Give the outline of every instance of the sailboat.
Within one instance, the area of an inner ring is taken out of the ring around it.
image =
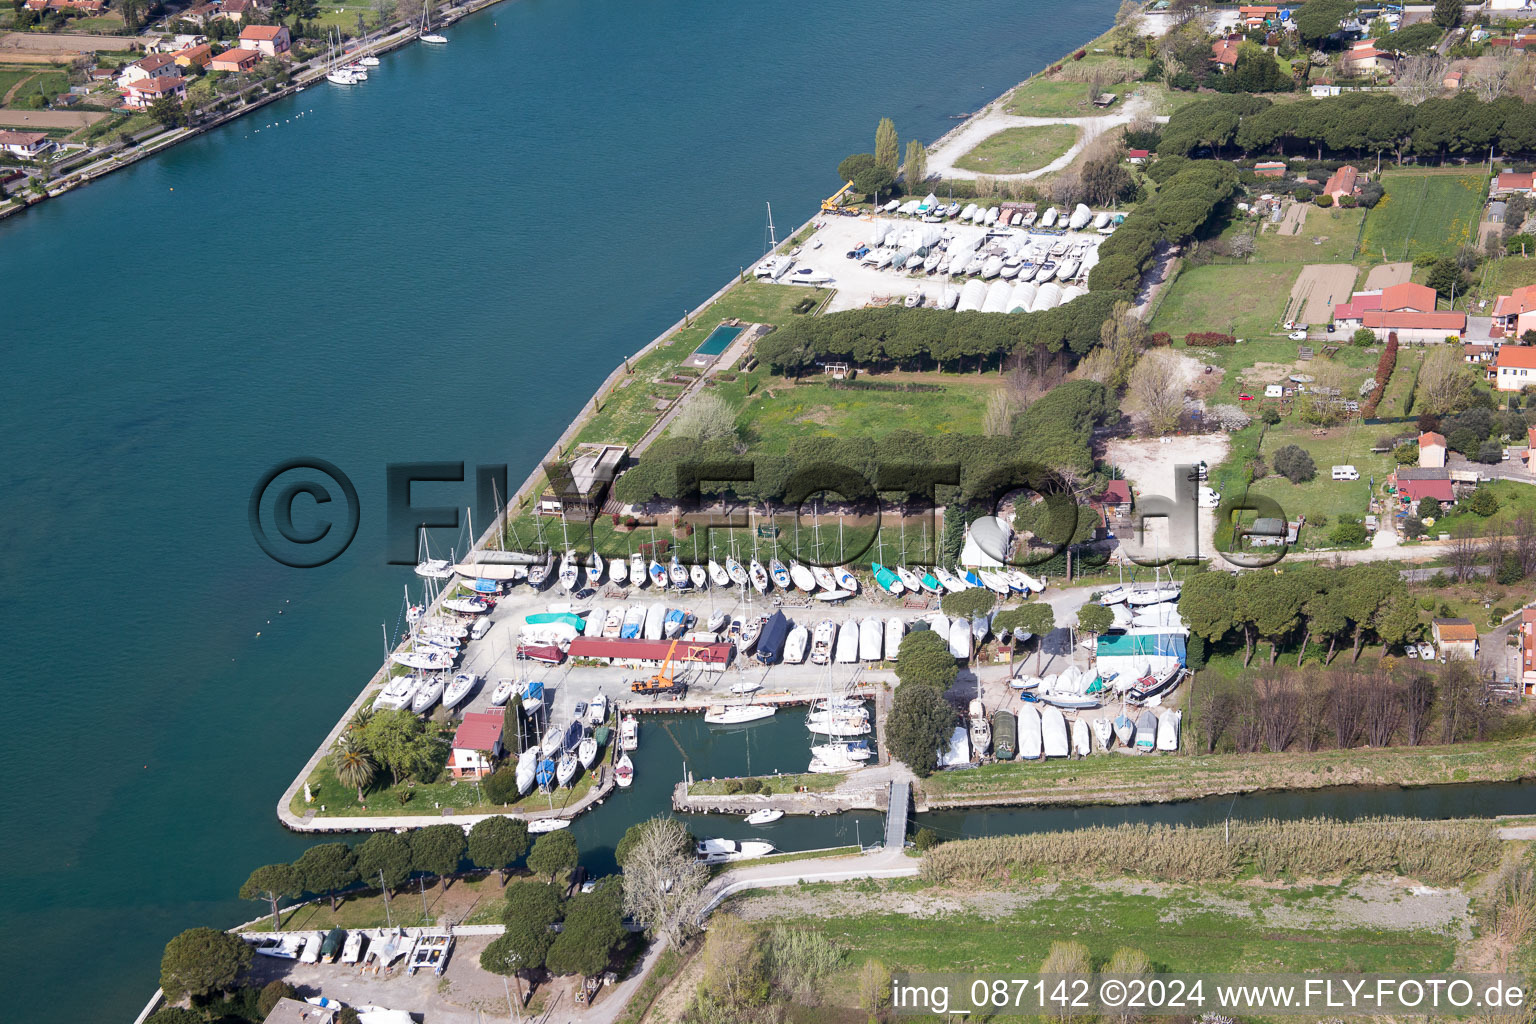
[[[792,560],[788,566],[789,576],[795,587],[808,593],[817,590],[817,585],[814,575],[811,570],[797,561]]]
[[[715,586],[723,588],[728,587],[732,581],[729,572],[711,557],[707,564],[707,572],[711,581]]]
[[[910,569],[904,566],[897,566],[895,570],[904,587],[910,592],[917,593],[921,588],[921,582],[918,576]]]
[[[687,590],[691,585],[690,575],[687,568],[679,560],[675,554],[671,560],[668,570],[668,577],[673,587],[679,590]]]
[[[750,582],[747,570],[733,557],[728,557],[725,564],[725,568],[729,579],[733,584],[740,586],[747,586]]]
[[[1135,749],[1139,751],[1152,751],[1156,744],[1157,719],[1150,710],[1143,710],[1136,722]]]
[[[443,705],[446,710],[451,710],[464,701],[480,682],[481,677],[471,673],[463,672],[454,675],[446,685],[443,692]]]
[[[858,581],[846,566],[840,566],[832,570],[838,589],[856,593],[858,589]]]
[[[810,567],[815,583],[826,591],[841,589],[838,585],[837,579],[831,570],[822,566]]]
[[[574,551],[568,550],[562,558],[559,571],[558,578],[561,586],[568,592],[576,589],[580,576],[580,572]]]
[[[895,572],[878,563],[872,563],[871,568],[874,574],[876,583],[888,593],[894,596],[902,594],[905,588],[902,582]]]
[[[429,0],[424,0],[420,40],[425,43],[434,44],[446,44],[449,40],[441,35],[430,31],[430,23]]]
[[[737,705],[712,705],[705,711],[704,722],[711,725],[732,725],[749,723],[773,716],[777,712],[773,705],[751,704],[739,704]]]
[[[520,795],[525,794],[534,786],[539,757],[537,749],[531,749],[523,752],[517,763],[516,770],[516,781]]]
[[[750,561],[749,574],[750,582],[760,595],[766,594],[769,582],[767,572],[759,561],[755,558]]]
[[[594,550],[585,566],[585,578],[587,587],[594,588],[601,582],[604,568],[603,559]]]
[[[658,589],[666,589],[668,578],[667,572],[661,563],[653,558],[649,564],[648,571],[649,577],[654,587]]]
[[[695,590],[703,590],[707,588],[710,579],[704,566],[696,564],[689,567],[689,575]]]
[[[556,768],[556,779],[559,786],[564,787],[569,787],[574,779],[578,768],[578,761],[576,755],[570,751],[564,751]]]
[[[1095,720],[1092,726],[1098,750],[1107,751],[1114,735],[1111,723],[1107,718],[1100,718]]]
[[[420,530],[419,541],[419,546],[422,557],[413,571],[420,577],[431,579],[451,579],[454,574],[451,560],[445,559],[435,559],[431,557],[425,526]]]
[[[773,584],[781,590],[791,590],[791,578],[787,567],[779,560],[775,558],[770,560],[769,571]]]

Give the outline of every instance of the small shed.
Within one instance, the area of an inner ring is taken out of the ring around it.
[[[1432,634],[1434,642],[1443,658],[1448,660],[1454,658],[1475,659],[1478,647],[1478,636],[1476,628],[1467,618],[1438,618],[1432,621]]]

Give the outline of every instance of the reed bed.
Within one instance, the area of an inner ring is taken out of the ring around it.
[[[1047,871],[1068,875],[1113,873],[1173,881],[1229,880],[1252,870],[1262,877],[1351,875],[1369,872],[1397,872],[1434,884],[1453,884],[1497,865],[1501,843],[1492,823],[1477,821],[1425,821],[1397,818],[1380,818],[1346,822],[1320,818],[1291,821],[1232,822],[1229,835],[1226,825],[1201,827],[1133,824],[1051,833],[1037,833],[951,842],[932,849],[923,857],[923,878],[932,881],[983,881]]]

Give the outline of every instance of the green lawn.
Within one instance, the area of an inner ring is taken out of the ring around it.
[[[1516,288],[1536,284],[1536,251],[1529,257],[1512,256],[1488,261],[1474,273],[1473,299],[1493,303],[1500,294],[1508,294]]]
[[[1507,519],[1519,514],[1529,516],[1536,513],[1536,486],[1504,479],[1483,484],[1499,499],[1499,511],[1492,517],[1485,518],[1467,511],[1451,511],[1437,520],[1431,533],[1452,532],[1460,523],[1467,523],[1480,532],[1491,526],[1507,526]]]
[[[847,986],[868,957],[879,958],[892,970],[1024,974],[1037,970],[1055,941],[1072,940],[1084,943],[1098,968],[1120,947],[1144,950],[1157,972],[1240,972],[1329,970],[1356,972],[1421,971],[1450,968],[1456,952],[1456,937],[1441,931],[1340,926],[1324,931],[1286,924],[1295,912],[1305,909],[1308,917],[1327,919],[1329,906],[1347,896],[1328,886],[1304,890],[1258,888],[1235,884],[1167,885],[1142,893],[1117,883],[1067,882],[1047,894],[1038,892],[1021,908],[979,911],[964,909],[910,915],[878,912],[798,919],[775,918],[775,922],[810,927],[849,950]],[[911,883],[863,883],[861,892],[910,891]],[[770,896],[742,896],[741,902],[774,899]]]
[[[1388,171],[1381,176],[1387,192],[1368,215],[1361,247],[1364,258],[1383,261],[1416,260],[1425,255],[1454,253],[1460,246],[1475,242],[1483,202],[1486,196],[1487,177],[1480,172]]]
[[[846,779],[846,773],[811,773],[809,774],[762,776],[761,781],[769,785],[774,794],[783,794],[802,789],[813,791],[830,791]],[[697,796],[712,795],[727,795],[726,779],[695,781],[689,788],[689,794]]]
[[[384,900],[376,890],[367,890],[342,898],[333,913],[328,899],[282,908],[279,915],[281,931],[327,930],[337,926],[348,929],[383,927],[388,922],[407,927],[435,924],[445,909],[445,896],[452,896],[455,908],[470,904],[468,913],[455,924],[499,924],[502,889],[493,873],[482,877],[458,878],[446,891],[440,879],[430,880],[425,887],[426,910],[424,915],[422,893],[415,884],[392,895],[387,915]],[[247,930],[254,931],[272,931],[269,907],[261,900],[251,905],[269,912]],[[507,884],[516,885],[530,876],[511,876]],[[453,912],[456,918],[465,911],[457,909]]]
[[[809,298],[819,302],[827,293],[823,290],[798,286],[769,284],[753,280],[739,283],[708,308],[689,327],[682,329],[631,367],[631,372],[609,393],[599,398],[598,409],[579,432],[577,441],[635,443],[653,425],[659,413],[655,405],[661,395],[671,393],[657,383],[672,375],[721,321],[734,318],[757,323],[784,324],[795,316],[794,308]]]
[[[1188,333],[1208,331],[1230,332],[1243,339],[1258,338],[1278,332],[1287,298],[1301,266],[1277,262],[1233,265],[1210,265],[1188,268],[1181,272],[1158,307],[1150,325],[1151,330],[1166,332],[1178,339]]]
[[[1361,223],[1367,212],[1361,209],[1321,208],[1313,207],[1309,209],[1302,233],[1292,236],[1278,234],[1277,225],[1270,225],[1256,237],[1254,256],[1255,261],[1275,263],[1346,263],[1352,261]]]
[[[37,69],[33,68],[18,69],[18,68],[7,67],[0,69],[0,97],[2,97],[13,87],[37,73]]]
[[[1074,125],[1038,125],[1009,128],[990,136],[956,161],[957,166],[977,173],[994,174],[1013,174],[1034,171],[1049,164],[1067,152],[1076,142],[1080,133]]]
[[[791,440],[800,437],[853,437],[876,438],[896,430],[909,430],[927,434],[946,433],[979,434],[989,398],[1002,382],[998,374],[860,374],[860,381],[911,381],[938,385],[942,390],[917,392],[833,389],[826,382],[794,384],[781,378],[770,378],[739,408],[738,423],[744,439],[756,450],[772,454],[783,453]]]
[[[489,813],[505,811],[541,811],[551,808],[551,796],[534,789],[519,801],[505,806],[487,802],[480,787],[471,781],[437,781],[430,783],[404,783],[398,787],[392,787],[387,773],[380,776],[374,788],[365,791],[365,803],[359,804],[354,790],[341,785],[325,758],[307,780],[315,800],[306,805],[302,786],[293,799],[289,808],[299,816],[312,809],[320,816],[387,816],[420,815],[426,825],[450,807],[461,813]],[[558,810],[582,799],[591,788],[595,775],[593,771],[581,771],[570,788],[553,790],[552,806]],[[396,794],[410,794],[407,803],[400,803]]]
[[[1013,115],[1049,117],[1089,117],[1102,112],[1090,102],[1087,83],[1055,80],[1045,77],[1036,77],[1015,90],[1005,102],[1005,112]],[[1143,83],[1127,82],[1105,87],[1104,91],[1113,93],[1121,97],[1120,103],[1124,103],[1128,94],[1135,92]]]
[[[1249,494],[1266,496],[1277,502],[1291,520],[1303,514],[1313,523],[1326,516],[1326,526],[1303,530],[1303,547],[1329,546],[1328,535],[1340,514],[1347,513],[1364,517],[1368,511],[1371,476],[1379,487],[1394,466],[1391,456],[1374,454],[1369,449],[1384,428],[1359,425],[1333,427],[1324,438],[1312,437],[1308,426],[1299,423],[1292,428],[1283,424],[1269,430],[1261,452],[1268,463],[1279,448],[1294,443],[1312,456],[1318,472],[1312,480],[1296,484],[1273,472],[1250,485]],[[1331,479],[1331,466],[1353,464],[1362,476],[1358,481],[1335,481]]]

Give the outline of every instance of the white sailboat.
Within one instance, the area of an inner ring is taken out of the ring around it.
[[[568,550],[562,558],[559,569],[558,578],[560,585],[568,592],[575,590],[580,579],[580,571],[574,550]]]
[[[815,591],[817,587],[815,577],[811,570],[797,561],[792,560],[788,567],[789,576],[795,587],[808,593]]]
[[[712,583],[718,587],[725,588],[731,584],[731,578],[727,570],[711,557],[707,564],[706,570]]]
[[[454,574],[452,560],[432,558],[429,546],[425,527],[421,527],[419,538],[420,559],[414,569],[415,574],[423,578],[443,580],[452,578]]]
[[[420,39],[424,43],[441,45],[447,43],[448,39],[440,34],[431,32],[429,4],[430,0],[424,0]]]
[[[585,577],[586,587],[595,588],[601,581],[604,569],[604,560],[594,551],[590,556],[585,567]]]
[[[737,704],[735,705],[716,705],[709,707],[705,714],[704,721],[711,725],[728,725],[743,724],[771,717],[777,712],[773,705],[749,704]]]

